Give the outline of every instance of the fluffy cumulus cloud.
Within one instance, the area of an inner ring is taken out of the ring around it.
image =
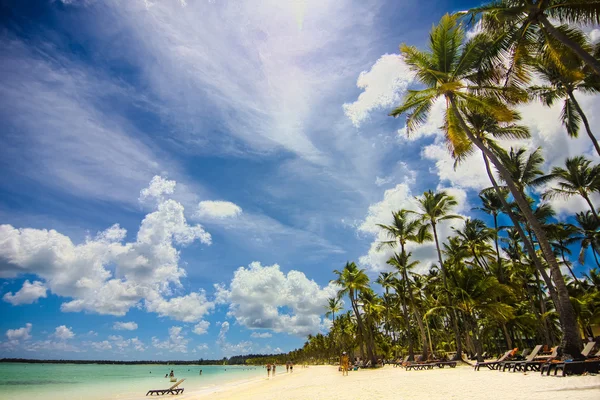
[[[187,353],[187,346],[189,341],[182,332],[183,328],[179,326],[173,326],[168,330],[169,335],[168,339],[162,341],[155,337],[152,337],[152,344],[154,348],[167,350],[173,352]]]
[[[29,280],[26,280],[20,290],[14,294],[11,292],[7,293],[3,296],[3,300],[14,305],[31,304],[35,302],[40,298],[47,298],[47,290],[44,284],[39,281],[35,281],[31,284]]]
[[[56,327],[53,336],[58,339],[61,340],[66,340],[71,339],[76,336],[73,332],[71,327],[66,327],[65,325],[61,325],[61,326]]]
[[[210,322],[206,321],[201,321],[193,327],[193,332],[199,335],[206,334],[210,325]]]
[[[200,219],[207,218],[228,218],[237,216],[242,213],[242,209],[237,205],[231,202],[225,201],[201,201],[198,206],[195,216]]]
[[[98,351],[104,351],[112,349],[112,346],[110,342],[106,340],[99,342],[94,342],[90,343],[91,348]]]
[[[132,331],[137,329],[138,327],[137,323],[133,322],[115,322],[113,325],[113,329],[116,330],[125,330]]]
[[[396,54],[385,54],[379,58],[369,71],[364,71],[360,73],[357,82],[357,87],[363,90],[356,101],[352,103],[347,103],[343,105],[344,111],[347,116],[355,126],[359,126],[363,121],[367,119],[372,111],[391,107],[395,105],[400,101],[402,93],[406,90],[408,86],[414,79],[414,75],[403,61],[401,56]]]
[[[240,267],[235,273],[229,287],[217,286],[217,300],[230,303],[229,315],[235,317],[236,321],[243,326],[250,328],[270,329],[276,332],[284,332],[301,336],[311,333],[316,333],[323,329],[323,315],[328,298],[335,296],[337,289],[336,285],[330,284],[325,287],[321,287],[315,282],[308,279],[301,271],[291,270],[286,274],[280,270],[279,265],[263,266],[258,262],[252,262],[248,268]]]
[[[167,180],[160,176],[154,176],[151,181],[148,187],[140,191],[140,195],[139,199],[141,203],[142,202],[152,199],[153,200],[162,200],[165,195],[173,194],[175,190],[176,182],[172,180]]]
[[[382,241],[389,239],[377,224],[392,224],[392,212],[404,209],[419,212],[418,203],[408,184],[402,183],[391,189],[386,190],[381,201],[373,204],[369,207],[366,217],[357,228],[358,232],[374,238],[367,253],[359,258],[359,263],[373,271],[382,271],[391,269],[385,262],[394,254],[395,248],[386,248],[378,249],[378,244]],[[415,260],[420,260],[420,265],[416,268],[416,272],[425,272],[432,263],[437,263],[437,255],[434,243],[430,242],[423,245],[407,244],[407,251],[412,252]],[[465,191],[459,188],[447,188],[439,187],[438,190],[444,190],[459,202],[453,213],[460,215],[467,212],[470,207],[467,200],[467,195]],[[438,236],[443,240],[453,234],[453,228],[460,229],[464,223],[460,220],[451,220],[438,223]]]
[[[7,339],[10,341],[24,341],[30,339],[31,337],[32,324],[30,323],[26,323],[25,327],[20,328],[16,329],[11,329],[7,330],[6,335]]]
[[[62,304],[61,310],[65,312],[76,312],[85,311],[122,316],[133,306],[143,303],[148,311],[186,322],[196,322],[213,307],[203,293],[191,293],[185,296],[166,298],[172,295],[172,289],[182,286],[180,280],[187,273],[178,265],[179,253],[176,246],[186,246],[198,241],[206,245],[211,245],[211,235],[200,225],[189,225],[185,218],[183,205],[176,200],[160,197],[173,192],[174,182],[155,177],[147,189],[142,190],[141,197],[159,198],[154,210],[144,217],[134,241],[124,242],[128,232],[117,224],[77,245],[70,238],[54,230],[22,228],[18,229],[10,225],[0,225],[0,278],[10,278],[25,274],[35,274],[44,280],[43,284],[34,282],[21,294],[9,295],[5,300],[24,301],[26,292],[31,300],[32,284],[39,295],[45,286],[54,294],[73,299]]]
[[[110,348],[115,348],[122,352],[128,349],[133,349],[137,351],[145,351],[146,348],[143,342],[136,337],[127,339],[120,335],[112,335],[108,337],[109,342],[105,341],[101,342],[101,346],[110,346]],[[92,346],[95,347],[93,343]]]

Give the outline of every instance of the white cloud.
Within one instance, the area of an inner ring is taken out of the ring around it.
[[[112,347],[116,347],[120,352],[124,351],[132,346],[136,351],[145,351],[146,348],[142,341],[137,338],[138,337],[127,339],[120,335],[111,335],[107,338],[111,341],[107,343]],[[102,342],[106,344],[106,341]]]
[[[198,345],[195,347],[199,350],[207,350],[209,347],[207,343],[202,343]]]
[[[58,339],[63,340],[65,340],[72,339],[75,335],[73,332],[71,327],[67,327],[64,325],[62,325],[55,328],[55,333],[52,335]]]
[[[112,346],[109,341],[105,340],[104,341],[98,342],[94,342],[90,343],[91,347],[98,351],[103,351],[112,349]]]
[[[401,99],[408,86],[414,80],[414,75],[403,61],[401,56],[396,54],[384,54],[377,61],[370,70],[361,72],[357,81],[357,87],[364,89],[355,102],[348,104],[347,102],[343,107],[345,113],[355,126],[359,126],[362,122],[368,118],[371,111],[394,107]]]
[[[139,200],[143,202],[150,199],[161,201],[164,199],[164,195],[169,195],[173,194],[175,190],[176,182],[172,180],[167,180],[157,175],[152,178],[152,179],[148,187],[141,190]]]
[[[256,332],[252,332],[250,336],[254,338],[271,338],[272,336],[272,334],[268,332],[261,332],[263,333]]]
[[[210,322],[206,321],[200,321],[199,323],[194,326],[193,332],[199,335],[206,334],[210,325]]]
[[[382,178],[378,176],[377,175],[375,182],[376,185],[379,186],[383,186],[393,181],[393,177],[391,176],[384,177]]]
[[[24,274],[34,274],[44,279],[46,285],[54,294],[74,299],[62,304],[61,310],[65,312],[87,311],[122,316],[132,307],[143,300],[147,310],[161,315],[188,322],[198,321],[212,306],[203,293],[191,293],[184,296],[165,299],[172,294],[172,287],[181,287],[180,279],[185,276],[185,270],[178,266],[179,253],[175,246],[184,246],[196,241],[209,245],[212,236],[199,225],[189,225],[185,218],[183,205],[173,199],[162,199],[156,206],[155,211],[147,214],[141,224],[134,242],[123,242],[127,232],[116,224],[93,237],[88,237],[82,244],[74,244],[69,237],[53,230],[31,229],[17,229],[9,225],[0,225],[0,277],[14,277]]]
[[[26,323],[25,327],[20,328],[16,329],[10,329],[6,331],[6,337],[7,337],[9,341],[23,341],[27,340],[31,338],[30,334],[32,329],[32,324],[30,323]]]
[[[133,322],[115,322],[113,325],[113,329],[116,330],[125,330],[132,331],[137,329],[138,327],[137,323]]]
[[[221,343],[225,342],[226,338],[226,335],[229,330],[230,325],[229,322],[226,321],[222,323],[221,326],[218,337],[217,342]]]
[[[242,213],[242,208],[233,203],[226,201],[202,201],[198,204],[198,208],[195,215],[198,218],[223,218],[236,217]]]
[[[40,298],[47,298],[46,289],[43,283],[39,281],[35,281],[31,284],[29,280],[26,280],[23,285],[21,289],[13,295],[12,292],[7,293],[3,296],[3,300],[13,305],[30,304],[34,303]]]
[[[174,352],[187,353],[187,345],[189,342],[182,333],[182,327],[178,326],[172,326],[169,330],[169,338],[164,341],[160,341],[157,337],[152,337],[152,344],[155,348],[168,350]]]
[[[285,275],[277,264],[263,267],[259,262],[252,262],[248,268],[241,267],[236,271],[228,289],[217,287],[217,294],[218,298],[227,300],[230,304],[230,310],[228,315],[234,316],[239,324],[249,328],[259,328],[303,336],[310,333],[316,333],[323,329],[323,321],[322,317],[328,298],[335,296],[337,288],[333,283],[321,288],[317,283],[308,279],[301,271],[291,270]]]
[[[214,308],[214,303],[207,300],[205,291],[197,292],[193,292],[183,296],[171,298],[167,300],[159,296],[154,299],[150,298],[146,300],[146,307],[148,311],[155,312],[162,317],[168,317],[174,320],[185,322],[194,322],[198,321],[211,310]]]

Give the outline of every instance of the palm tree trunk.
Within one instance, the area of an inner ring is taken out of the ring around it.
[[[459,111],[453,96],[448,96],[451,104],[452,110],[460,125],[469,139],[485,154],[494,165],[503,178],[520,209],[536,235],[541,250],[549,266],[550,270],[557,292],[558,298],[560,303],[559,312],[562,316],[562,326],[563,334],[562,347],[565,355],[570,356],[575,358],[580,357],[581,345],[582,345],[576,317],[562,273],[543,229],[540,223],[533,214],[529,204],[517,188],[509,172],[500,161],[493,152],[489,149],[471,132]]]
[[[550,22],[544,14],[539,14],[538,17],[539,22],[543,25],[547,32],[558,40],[564,45],[570,49],[588,65],[593,69],[598,76],[600,76],[600,62],[597,60],[577,43],[572,40],[563,33],[556,29]]]
[[[522,240],[526,250],[536,268],[542,276],[547,287],[556,309],[559,311],[559,318],[561,318],[560,307],[560,302],[558,296],[550,278],[547,274],[536,252],[532,242],[525,233],[518,220],[505,199],[501,194],[501,190],[492,174],[489,163],[489,161],[483,152],[483,158],[488,176],[494,188],[499,195],[501,202],[506,214],[508,215]]]
[[[582,193],[581,195],[590,207],[592,213],[598,222],[598,220],[600,220],[598,215],[591,201],[587,195],[588,194]]]
[[[498,226],[497,218],[498,218],[497,214],[493,214],[494,225],[495,233],[495,248],[497,255],[497,262],[499,279],[500,283],[504,283],[504,274],[501,260],[502,260],[501,256],[499,252]],[[498,194],[499,198],[502,194]]]
[[[512,339],[505,323],[503,321],[501,324],[502,331],[504,336],[507,343],[507,349],[509,349],[513,348],[512,341]]]
[[[457,349],[455,357],[454,356],[455,360],[462,360],[462,344],[456,311],[452,308],[452,312],[449,314],[453,330],[455,337]],[[444,288],[448,294],[448,287],[447,283],[446,270],[443,261],[438,238],[436,226],[435,222],[431,222],[432,228],[434,235],[435,243],[441,270],[442,270],[442,273]]]
[[[423,350],[422,352],[423,360],[428,360],[428,349],[429,345],[422,318],[421,314],[416,306],[413,293],[409,283],[407,274],[405,270],[403,270],[403,275],[408,287],[409,296],[414,315],[420,332],[423,345]]]
[[[572,91],[568,91],[568,95],[570,99],[573,103],[577,111],[581,117],[585,127],[586,131],[596,150],[600,156],[600,146],[597,140],[593,134],[592,134],[588,119],[587,118],[576,99]]]

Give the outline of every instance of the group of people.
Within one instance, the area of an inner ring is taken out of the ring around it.
[[[276,363],[270,364],[272,363],[268,363],[266,366],[268,377],[270,377],[271,375],[271,369],[272,371],[272,376],[276,376],[275,375],[276,371]],[[287,361],[286,364],[286,373],[292,373],[294,365],[291,361]]]

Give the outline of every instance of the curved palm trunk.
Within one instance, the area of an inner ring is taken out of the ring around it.
[[[528,202],[520,193],[508,171],[492,151],[485,146],[469,129],[457,108],[456,101],[453,96],[449,95],[452,111],[457,119],[468,138],[485,154],[494,165],[502,176],[508,187],[514,199],[537,237],[540,248],[549,266],[552,278],[554,282],[560,304],[559,311],[562,317],[561,322],[563,333],[562,347],[565,355],[575,358],[580,357],[581,345],[581,340],[577,320],[562,273],[553,252],[545,233],[540,223],[533,214]]]
[[[462,342],[459,328],[458,323],[458,317],[455,309],[452,309],[452,312],[449,314],[454,335],[455,335],[456,345],[457,352],[456,350],[455,360],[462,360]],[[443,279],[444,289],[448,292],[447,278],[447,274],[446,269],[444,265],[442,257],[437,233],[436,225],[432,220],[431,224],[434,235],[435,243]]]
[[[580,194],[584,199],[590,208],[592,213],[596,219],[596,220],[600,220],[598,215],[588,195],[584,192]]]
[[[538,257],[530,237],[526,235],[518,220],[503,196],[499,198],[506,213],[509,217],[522,240],[525,247],[525,249],[531,258],[538,272],[542,275],[554,304],[562,323],[560,308],[560,302],[552,281],[547,274],[545,269]],[[482,152],[487,174],[494,188],[500,196],[501,196],[501,190],[492,174],[489,163],[489,161],[484,153]],[[548,333],[549,328],[545,322],[544,325],[546,328],[543,335],[548,336],[549,332]]]
[[[357,320],[358,336],[360,337],[359,346],[362,360],[365,358],[363,346],[364,342],[365,342],[364,327],[362,319],[357,307],[355,297],[354,290],[350,289],[349,293],[349,297],[351,302],[351,306],[355,315]]]
[[[583,122],[587,133],[595,148],[598,154],[600,155],[600,146],[597,140],[593,134],[592,134],[588,119],[587,118],[576,99],[572,91],[568,91],[568,95],[570,99],[573,103]]]
[[[563,44],[570,49],[588,65],[593,69],[598,76],[600,76],[600,62],[584,49],[577,43],[572,40],[564,34],[555,28],[550,22],[545,15],[541,14],[537,16],[539,21],[547,32],[558,40]]]

